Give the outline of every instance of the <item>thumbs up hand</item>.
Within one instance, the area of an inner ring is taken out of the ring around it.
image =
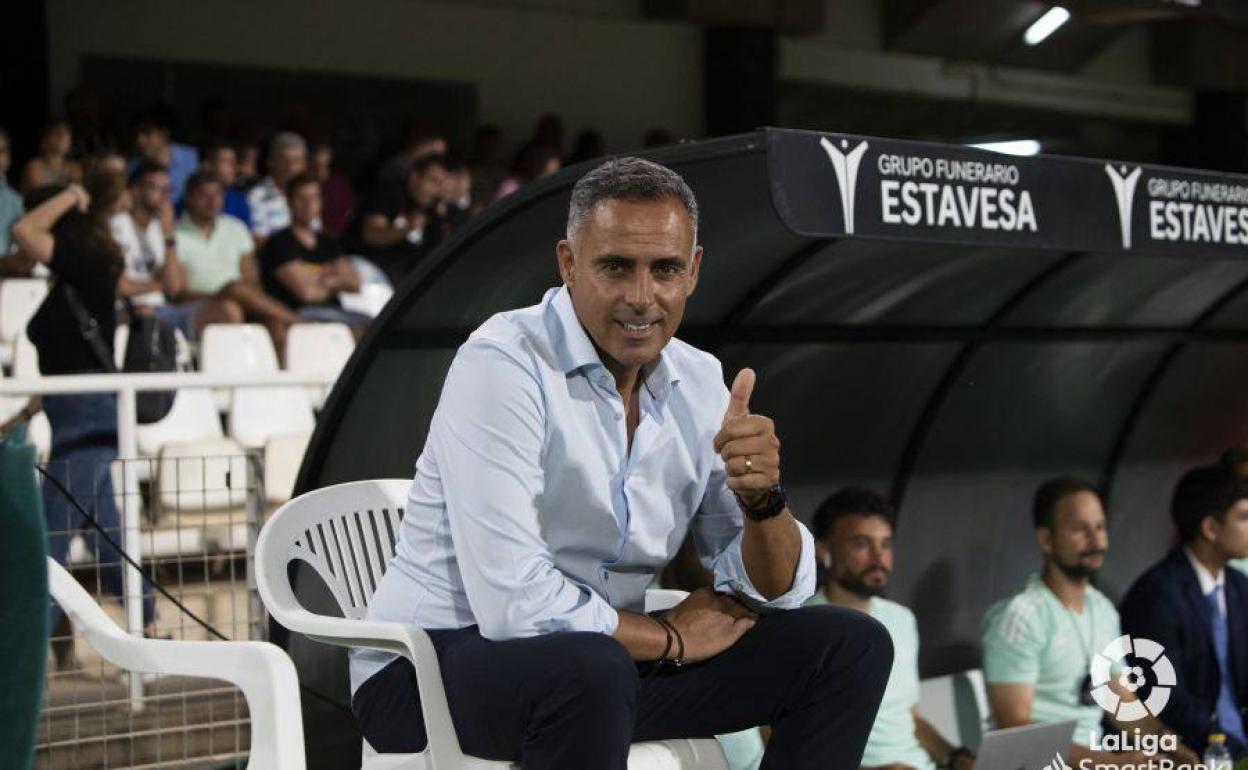
[[[749,413],[749,402],[756,380],[753,369],[745,368],[738,373],[731,388],[730,397],[721,428],[714,440],[714,447],[724,461],[727,473],[726,485],[735,492],[745,507],[756,507],[766,501],[769,491],[780,483],[780,441],[776,435],[773,421],[767,417]]]

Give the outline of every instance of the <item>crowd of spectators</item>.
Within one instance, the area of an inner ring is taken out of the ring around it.
[[[198,125],[177,133],[173,111],[159,105],[133,118],[124,138],[105,127],[98,98],[89,89],[76,89],[66,98],[66,117],[50,120],[40,135],[37,152],[23,163],[10,186],[11,143],[0,126],[0,277],[47,275],[47,269],[19,248],[9,235],[13,225],[31,206],[22,197],[77,185],[102,187],[100,177],[115,175],[122,193],[112,210],[94,212],[105,219],[125,259],[117,287],[117,317],[149,313],[180,330],[193,343],[208,323],[255,322],[267,327],[280,354],[288,326],[303,321],[341,320],[361,334],[369,316],[343,307],[340,296],[370,282],[393,287],[451,233],[492,203],[571,162],[588,161],[607,153],[601,133],[586,129],[566,153],[561,118],[544,114],[509,164],[502,160],[502,135],[495,126],[480,126],[465,156],[430,123],[413,119],[404,131],[398,149],[347,173],[335,166],[335,146],[326,133],[285,128],[262,132],[233,125],[223,104],[211,99],[198,112]]]

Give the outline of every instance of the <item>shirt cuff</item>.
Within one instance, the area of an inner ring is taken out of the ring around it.
[[[786,610],[799,608],[815,591],[815,565],[813,537],[804,525],[794,519],[794,525],[798,528],[801,541],[801,548],[797,568],[792,585],[786,592],[770,600],[765,599],[751,581],[743,561],[741,547],[744,529],[737,534],[730,544],[717,558],[714,564],[715,590],[722,593],[737,593],[745,595],[763,607]]]

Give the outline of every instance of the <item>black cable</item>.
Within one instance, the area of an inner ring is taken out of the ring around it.
[[[152,586],[183,613],[214,636],[223,641],[234,641],[197,615],[155,579],[153,575],[123,549],[91,514],[87,512],[77,499],[60,481],[42,467],[35,465],[36,469],[45,479],[50,482],[120,555],[127,563],[137,569]],[[300,690],[316,699],[328,704],[352,717],[352,724],[355,725],[353,712],[336,700],[300,682],[299,686]]]

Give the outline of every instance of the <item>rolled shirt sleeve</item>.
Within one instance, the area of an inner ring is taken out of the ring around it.
[[[473,338],[461,348],[447,377],[429,438],[441,478],[452,538],[469,605],[483,636],[496,641],[560,631],[587,631],[613,634],[618,624],[618,613],[597,593],[558,569],[542,536],[539,515],[544,485],[542,458],[545,439],[545,404],[537,377],[518,353],[486,338]]]
[[[708,484],[707,492],[691,523],[695,546],[704,566],[714,572],[714,590],[726,593],[740,593],[765,607],[776,609],[796,609],[815,592],[815,567],[813,538],[805,526],[795,520],[801,540],[801,550],[794,579],[789,589],[781,595],[769,600],[762,596],[750,579],[744,563],[741,549],[744,532],[743,514],[734,494],[726,485],[726,471],[722,462],[717,456]]]

